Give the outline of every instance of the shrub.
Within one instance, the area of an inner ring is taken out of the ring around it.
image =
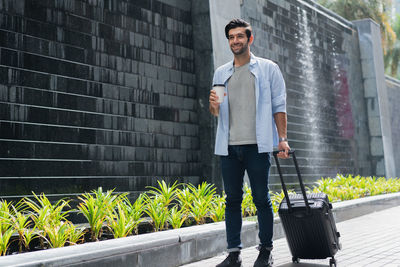
[[[375,178],[377,177],[363,177],[358,175],[356,176],[349,175],[345,176],[341,174],[337,174],[335,178],[322,178],[316,182],[316,184],[311,191],[314,192],[323,192],[327,194],[331,202],[333,202],[353,199],[387,193],[400,192],[400,179],[392,179],[394,178],[386,179],[383,177]]]
[[[123,237],[133,234],[138,234],[138,225],[144,220],[143,216],[148,215],[154,231],[161,231],[170,227],[175,229],[180,227],[185,223],[203,224],[211,220],[215,222],[224,220],[226,194],[218,195],[214,186],[205,182],[198,185],[173,183],[171,186],[164,181],[158,181],[158,187],[149,187],[150,191],[139,195],[135,202],[131,203],[127,197],[127,193],[118,194],[110,190],[103,192],[101,187],[88,193],[84,193],[79,198],[78,211],[83,214],[89,224],[91,241],[98,241],[104,227],[108,228],[115,238]],[[34,238],[39,238],[41,247],[61,247],[67,245],[74,245],[83,241],[85,229],[72,224],[67,218],[72,209],[66,210],[69,206],[69,200],[59,200],[53,204],[43,193],[39,195],[34,194],[34,199],[25,199],[14,206],[6,201],[0,201],[0,255],[7,255],[13,233],[17,234],[19,239],[18,251],[29,251],[29,244]],[[338,174],[333,178],[320,178],[308,192],[323,192],[327,194],[332,202],[400,191],[400,179],[386,179],[382,177],[366,177]],[[252,216],[256,214],[256,209],[252,199],[250,187],[245,183],[242,207],[242,215],[247,216]],[[284,196],[282,192],[271,192],[271,200],[275,215]],[[290,190],[289,195],[295,192]]]

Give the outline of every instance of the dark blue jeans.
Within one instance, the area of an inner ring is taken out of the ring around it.
[[[221,166],[225,192],[227,196],[226,203],[225,217],[228,251],[234,251],[242,248],[241,239],[242,216],[241,211],[241,206],[243,195],[243,180],[245,169],[249,177],[252,193],[253,201],[257,209],[257,213],[259,226],[259,233],[260,245],[264,247],[272,248],[273,222],[273,211],[269,193],[268,183],[270,164],[270,153],[258,153],[258,147],[255,145],[233,145],[228,146],[228,156],[221,156]]]

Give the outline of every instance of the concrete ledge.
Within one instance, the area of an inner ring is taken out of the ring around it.
[[[224,251],[226,247],[224,222],[215,223],[135,236],[67,247],[0,257],[0,266],[83,266],[103,267],[116,266],[136,266],[145,267],[158,265],[167,266],[176,266],[214,256]],[[395,193],[341,202],[332,204],[336,222],[339,222],[380,210],[400,205],[400,193]],[[242,242],[245,247],[253,246],[257,244],[258,227],[256,222],[243,221]],[[284,237],[284,233],[278,217],[275,221],[274,238],[276,239]]]
[[[400,191],[399,193],[395,193],[375,196],[362,198],[348,201],[333,203],[333,211],[336,223],[347,220],[367,214],[400,205]]]

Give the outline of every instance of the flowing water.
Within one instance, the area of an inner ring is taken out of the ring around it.
[[[306,9],[301,10],[298,6],[299,17],[301,18],[299,23],[300,35],[297,37],[300,39],[297,45],[299,52],[299,59],[301,71],[300,77],[303,82],[303,86],[305,90],[304,100],[305,118],[307,122],[306,126],[309,130],[309,139],[307,140],[309,143],[309,149],[313,151],[314,156],[318,156],[319,150],[314,151],[320,142],[320,129],[318,126],[318,116],[319,110],[317,109],[318,97],[317,93],[318,87],[318,83],[317,74],[313,57],[313,46],[311,36],[311,32],[308,21]]]

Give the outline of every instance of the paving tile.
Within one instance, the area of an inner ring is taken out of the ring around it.
[[[400,206],[373,213],[336,224],[341,236],[341,241],[343,248],[339,251],[335,257],[337,261],[337,266],[342,267],[361,267],[365,266],[372,267],[400,267],[400,222]],[[301,260],[299,264],[292,264],[291,259],[291,254],[285,237],[274,241],[274,248],[273,252],[274,258],[274,266],[279,267],[312,267],[329,266],[329,259],[317,260]],[[242,249],[243,267],[251,267],[257,257],[258,252],[254,247]],[[185,265],[181,267],[205,267],[214,266],[223,260],[227,254],[225,253],[216,257]]]

